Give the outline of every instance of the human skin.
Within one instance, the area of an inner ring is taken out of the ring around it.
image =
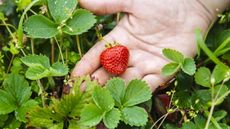
[[[169,77],[164,77],[161,73],[162,67],[170,62],[162,55],[162,49],[167,48],[175,49],[181,52],[188,57],[194,57],[196,54],[196,46],[194,32],[196,28],[200,28],[204,35],[207,31],[211,24],[215,21],[217,14],[224,10],[230,4],[230,0],[80,0],[80,5],[96,14],[102,15],[107,14],[112,14],[120,12],[127,13],[120,21],[116,27],[108,34],[103,38],[107,41],[112,42],[116,41],[123,45],[127,46],[130,51],[130,56],[127,70],[122,74],[118,76],[122,78],[127,82],[133,79],[142,79],[147,82],[153,92],[160,84],[162,84],[171,78]],[[97,80],[99,83],[103,84],[114,75],[109,74],[100,64],[99,58],[100,54],[105,48],[105,41],[99,41],[90,49],[76,65],[72,73],[72,77],[86,75],[90,74],[92,78]]]

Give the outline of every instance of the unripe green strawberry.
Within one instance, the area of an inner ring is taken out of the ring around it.
[[[114,45],[116,46],[111,46],[107,48],[101,53],[100,58],[100,62],[103,67],[110,73],[117,75],[124,73],[128,66],[129,52],[129,51],[126,46],[120,45]]]

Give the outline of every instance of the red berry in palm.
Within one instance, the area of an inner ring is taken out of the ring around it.
[[[103,67],[110,73],[117,75],[124,73],[127,68],[128,65],[129,51],[126,46],[120,45],[117,45],[107,48],[101,53],[100,58],[100,62]]]

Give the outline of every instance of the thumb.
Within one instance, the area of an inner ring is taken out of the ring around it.
[[[82,7],[87,9],[93,12],[94,13],[103,15],[101,14],[111,14],[121,12],[128,12],[129,7],[127,6],[130,6],[132,0],[79,0],[80,4]]]

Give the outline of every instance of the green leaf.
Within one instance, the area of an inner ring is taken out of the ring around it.
[[[68,68],[66,65],[59,62],[55,62],[57,63],[54,63],[50,69],[50,76],[63,76],[67,74],[68,74],[69,69]]]
[[[80,112],[85,105],[83,102],[85,101],[82,98],[82,94],[78,93],[80,94],[74,94],[76,95],[70,94],[65,96],[60,100],[53,99],[54,107],[55,111],[56,111],[64,116],[74,116],[72,117],[80,116]]]
[[[57,124],[52,124],[54,125],[48,128],[49,129],[63,129],[64,123],[59,123]]]
[[[191,122],[186,122],[182,124],[182,129],[204,129],[206,124],[206,120],[203,116],[199,115],[196,117],[195,116],[194,122],[190,121]],[[208,129],[217,129],[213,127],[216,127],[211,123],[210,122]]]
[[[23,10],[27,7],[28,7],[32,0],[20,0],[16,2],[17,6],[17,11],[19,11]]]
[[[196,83],[202,86],[206,87],[210,87],[211,85],[211,81],[210,83],[211,79],[211,73],[209,69],[205,67],[200,67],[202,68],[199,68],[195,75],[195,79]]]
[[[174,74],[179,70],[180,66],[178,63],[170,63],[166,65],[162,68],[162,74],[165,76],[170,76]]]
[[[196,127],[194,123],[192,122],[187,122],[182,124],[182,128],[180,129],[196,129]]]
[[[7,114],[13,111],[17,108],[14,102],[14,99],[12,95],[2,90],[0,90],[0,114]]]
[[[0,115],[0,127],[2,127],[6,124],[5,123],[9,116],[8,117],[8,113],[7,115]]]
[[[192,106],[191,101],[191,93],[189,91],[183,90],[185,91],[181,90],[183,91],[176,91],[173,98],[173,103],[177,106],[184,109],[185,108],[190,108]]]
[[[52,21],[45,17],[41,15],[35,15],[30,17],[29,17],[27,21],[25,22],[24,26],[24,30],[27,34],[29,36],[33,38],[51,38],[58,34],[58,32],[59,32],[57,28],[59,27]]]
[[[229,39],[225,39],[227,40],[223,42],[219,48],[221,49],[219,50],[214,52],[215,55],[218,56],[222,55],[228,52],[229,50],[230,52],[230,38],[227,38]]]
[[[214,69],[211,78],[212,76],[212,80],[213,78],[216,85],[217,84],[224,80],[226,78],[230,78],[229,72],[230,74],[230,69],[226,69],[228,68],[223,67],[220,65],[216,65]]]
[[[194,94],[192,96],[193,105],[191,106],[198,110],[207,109],[209,108],[211,104],[210,105],[211,101],[211,97],[212,98],[210,90],[196,90]],[[185,96],[184,98],[186,98]]]
[[[57,24],[62,23],[66,21],[67,19],[71,17],[73,12],[75,9],[77,5],[77,0],[48,0],[48,6],[50,13],[56,22]]]
[[[78,35],[83,33],[89,30],[96,22],[95,16],[93,14],[86,10],[82,9],[78,9],[74,14],[72,18],[68,20],[66,25],[63,29],[64,32],[71,35]]]
[[[4,81],[4,85],[5,89],[10,95],[14,97],[14,101],[15,105],[20,106],[28,100],[29,100],[30,97],[32,93],[28,83],[23,76],[15,74],[10,74],[6,80]]]
[[[25,75],[27,76],[25,77],[31,80],[38,80],[42,78],[50,76],[50,71],[47,69],[45,69],[41,67],[29,67],[28,70],[27,70]]]
[[[21,60],[23,63],[29,67],[36,67],[49,68],[50,66],[49,58],[47,56],[41,55],[28,55],[26,56],[21,58]]]
[[[11,73],[18,74],[25,68],[22,66],[22,62],[21,62],[20,58],[16,58],[18,57],[14,58],[13,63],[11,69],[10,68]]]
[[[68,129],[96,129],[92,127],[93,128],[91,128],[84,126],[79,125],[78,121],[74,120],[70,120],[69,122],[69,126]]]
[[[99,108],[96,105],[90,104],[86,106],[85,107],[82,111],[81,114],[80,124],[84,125],[85,126],[89,126],[91,127],[96,125],[101,121],[103,117],[104,111]]]
[[[4,129],[19,129],[22,123],[16,119],[16,118],[11,116],[11,118],[9,115],[9,118],[6,122],[4,126]]]
[[[220,61],[212,52],[206,45],[204,41],[202,36],[201,31],[200,29],[196,29],[195,33],[196,35],[196,39],[197,43],[200,47],[215,64],[220,65],[225,68],[229,68],[229,67]]]
[[[123,121],[127,124],[131,125],[132,126],[144,126],[147,122],[148,115],[146,111],[142,108],[135,106],[133,107],[127,107],[123,109],[122,108],[121,114],[122,112],[122,121]]]
[[[26,122],[26,113],[30,112],[28,111],[31,110],[37,106],[39,104],[34,100],[28,100],[27,102],[23,103],[21,107],[16,110],[15,113],[16,119],[22,122]]]
[[[126,88],[125,83],[122,79],[118,78],[112,78],[114,79],[110,79],[109,82],[108,80],[105,86],[107,87],[114,99],[116,104],[116,106],[121,106],[122,104],[123,98],[124,100],[125,92]]]
[[[124,99],[123,106],[132,106],[148,101],[150,98],[151,100],[152,93],[146,82],[139,80],[132,80],[128,85],[128,87],[127,87]]]
[[[223,30],[219,33],[218,34],[216,37],[217,37],[217,42],[216,40],[217,45],[215,46],[219,47],[215,50],[214,54],[218,56],[222,55],[220,54],[225,54],[221,52],[227,49],[229,49],[230,45],[230,41],[229,43],[230,39],[229,37],[230,35],[230,29],[225,29],[227,30]]]
[[[114,101],[109,91],[107,91],[109,90],[101,87],[95,87],[94,92],[93,90],[93,94],[92,96],[95,103],[99,108],[105,111],[107,111],[111,110],[114,106]]]
[[[117,127],[121,116],[121,114],[119,110],[115,108],[112,109],[112,110],[106,113],[103,119],[103,121],[106,127],[110,129],[113,129]]]
[[[221,110],[217,111],[213,113],[213,117],[214,117],[216,121],[219,121],[226,117],[228,113],[224,110]]]
[[[182,66],[181,67],[183,71],[184,72],[188,74],[188,75],[192,75],[195,74],[196,68],[196,66],[194,60],[191,58],[186,58],[183,62]]]
[[[52,67],[50,66],[49,59],[47,56],[37,55],[31,55],[21,58],[22,62],[28,66],[29,66],[28,70],[26,72],[26,77],[29,79],[33,80],[37,80],[45,77],[54,76],[63,76],[67,74],[69,70],[67,66],[61,63],[57,62],[52,65]]]
[[[179,128],[175,125],[167,123],[164,128],[165,129],[177,129]]]
[[[54,127],[56,128],[61,125],[58,124],[64,125],[63,124],[64,121],[63,116],[62,116],[50,108],[48,107],[44,108],[38,107],[36,109],[30,110],[28,115],[29,117],[29,125],[32,126],[37,127],[50,128],[54,128]]]
[[[163,53],[165,57],[166,57],[172,61],[176,62],[177,63],[182,63],[184,59],[184,58],[183,54],[175,50],[166,48],[167,49],[163,49]]]
[[[4,20],[2,21],[6,20],[6,19],[3,13],[1,11],[0,13],[0,20]]]

